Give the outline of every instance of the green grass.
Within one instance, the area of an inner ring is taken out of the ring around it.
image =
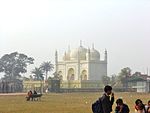
[[[0,96],[0,113],[92,113],[91,108],[91,104],[103,93],[62,93],[58,94],[54,93],[49,93],[51,94],[46,94],[42,96],[41,101],[27,101],[25,100],[25,96]],[[115,98],[117,98],[122,97],[125,103],[126,103],[129,105],[131,112],[129,113],[134,113],[134,101],[138,98],[142,99],[144,103],[147,103],[148,99],[150,99],[150,94],[142,93],[115,93]],[[113,110],[115,106],[115,102],[113,108]]]

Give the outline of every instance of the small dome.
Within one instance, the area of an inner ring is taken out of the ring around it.
[[[79,55],[80,60],[86,60],[86,55],[87,49],[81,46],[71,51],[70,55],[70,59],[73,60],[77,60],[78,58],[78,53]]]
[[[90,60],[100,60],[100,54],[96,49],[92,48],[90,51]]]

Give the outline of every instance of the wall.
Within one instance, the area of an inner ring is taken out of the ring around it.
[[[89,80],[101,80],[102,76],[106,76],[107,74],[107,63],[103,61],[97,62],[99,61],[95,62],[97,61],[94,61],[90,63],[90,75]]]

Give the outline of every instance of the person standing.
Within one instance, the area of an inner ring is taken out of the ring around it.
[[[112,93],[112,87],[108,85],[107,84],[104,88],[104,92],[105,92],[101,98],[102,107],[103,111],[103,113],[111,113],[112,111],[112,106],[114,102],[114,93]]]

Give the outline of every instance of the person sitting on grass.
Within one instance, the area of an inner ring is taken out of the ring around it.
[[[38,94],[37,93],[34,89],[34,94]]]
[[[150,113],[150,100],[149,100],[146,106],[146,109],[147,113]]]
[[[31,89],[28,93],[26,99],[27,97],[27,101],[29,101],[31,97],[32,93]]]
[[[145,106],[142,101],[143,100],[137,99],[135,102],[135,113],[147,113],[146,110]]]
[[[129,108],[127,104],[124,104],[122,99],[117,99],[116,102],[117,105],[115,109],[115,113],[129,113],[130,112]]]

